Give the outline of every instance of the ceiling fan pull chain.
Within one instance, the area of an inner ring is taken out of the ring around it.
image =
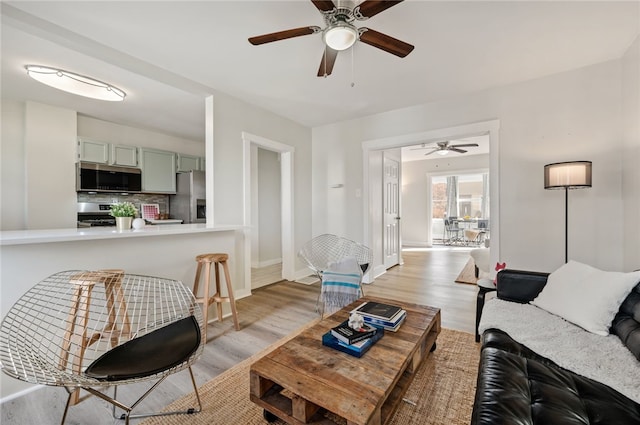
[[[355,43],[351,48],[351,58],[352,76],[351,87],[353,88],[355,85],[355,70],[354,72],[355,64],[354,57]]]

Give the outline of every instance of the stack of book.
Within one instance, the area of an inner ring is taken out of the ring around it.
[[[322,337],[322,343],[324,345],[357,357],[364,355],[371,347],[376,342],[383,336],[384,330],[365,323],[362,328],[356,329],[349,327],[348,320],[333,328]]]
[[[406,317],[406,311],[398,306],[370,301],[369,301],[362,304],[351,312],[354,313],[359,313],[364,319],[365,323],[380,327],[386,330],[396,332]]]

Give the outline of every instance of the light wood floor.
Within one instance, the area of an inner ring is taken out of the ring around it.
[[[317,317],[315,308],[319,287],[284,281],[254,290],[253,295],[237,302],[240,320],[241,331],[235,332],[230,317],[221,323],[213,322],[208,329],[208,341],[203,354],[193,367],[196,383],[201,385],[239,362]],[[453,282],[469,258],[469,249],[454,248],[450,249],[418,250],[405,250],[403,254],[404,264],[390,269],[371,284],[365,285],[364,290],[366,294],[440,307],[443,327],[474,333],[476,286]],[[0,424],[5,425],[24,425],[28,424],[51,425],[59,423],[66,400],[67,392],[60,388],[46,387],[5,403],[1,407]],[[192,390],[188,372],[183,371],[172,376],[158,387],[136,411],[142,412],[157,410]],[[77,405],[71,407],[66,424],[120,424],[124,422],[112,418],[110,405],[94,396]],[[145,391],[148,385],[135,384],[121,387],[118,395],[126,404]]]

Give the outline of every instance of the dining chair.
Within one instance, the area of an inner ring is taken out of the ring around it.
[[[322,317],[325,312],[325,306],[329,304],[335,310],[354,301],[365,293],[362,288],[362,278],[370,268],[373,260],[373,252],[369,247],[343,237],[332,234],[322,234],[311,239],[304,245],[298,253],[298,257],[315,273],[322,283],[320,293],[315,307]]]
[[[170,375],[185,369],[189,371],[198,406],[183,411],[160,413],[164,415],[178,413],[195,413],[201,411],[201,403],[191,367],[203,351],[203,322],[201,313],[190,290],[179,281],[157,277],[127,274],[120,270],[81,271],[72,270],[57,273],[46,278],[29,289],[10,309],[0,325],[0,364],[3,372],[16,379],[33,384],[63,387],[69,395],[60,422],[64,424],[70,407],[93,395],[111,403],[114,418],[123,419],[127,425],[130,418],[153,416],[157,413],[131,415],[132,410]],[[134,402],[128,405],[117,399],[117,386],[142,381],[152,382],[149,389]],[[116,416],[116,407],[125,411],[120,417]],[[107,389],[113,387],[113,396],[107,395]],[[89,394],[80,398],[80,389]]]

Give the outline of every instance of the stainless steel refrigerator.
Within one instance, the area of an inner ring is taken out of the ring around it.
[[[177,173],[176,178],[176,194],[169,197],[169,207],[171,218],[182,219],[184,223],[206,223],[206,204],[205,175],[205,171],[190,171],[186,172]]]

